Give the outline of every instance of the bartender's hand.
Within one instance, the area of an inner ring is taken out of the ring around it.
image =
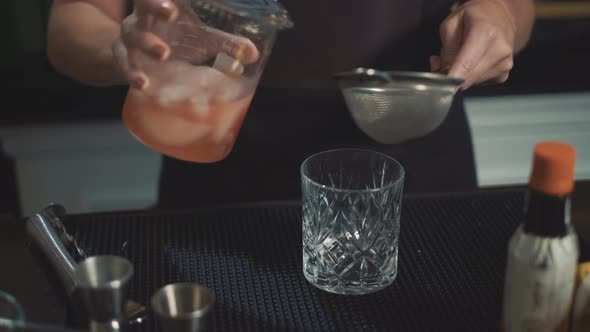
[[[439,56],[431,56],[431,71],[446,73],[450,76],[463,79],[465,83],[461,88],[466,89],[477,84],[500,83],[506,82],[513,65],[513,57],[517,30],[516,19],[503,0],[473,0],[465,3],[459,7],[441,24],[440,33],[442,48]]]
[[[195,20],[199,19],[195,16],[189,20],[186,16],[180,15],[179,9],[173,0],[134,0],[135,11],[121,22],[121,35],[113,42],[113,51],[117,64],[133,87],[140,89],[146,88],[149,84],[149,79],[145,73],[139,69],[141,56],[147,54],[153,59],[161,61],[167,60],[171,52],[171,47],[150,29],[157,20],[168,22],[176,22],[178,28],[190,30],[179,45],[175,45],[174,51],[176,57],[194,63],[201,63],[213,58],[219,53],[223,52],[237,59],[244,64],[256,62],[260,56],[258,50],[250,40],[202,25],[195,26]],[[202,51],[195,51],[194,45],[202,46]]]

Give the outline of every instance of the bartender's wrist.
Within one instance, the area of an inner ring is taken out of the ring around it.
[[[531,35],[535,18],[535,6],[533,0],[487,0],[490,1],[495,1],[502,4],[513,20],[515,35],[515,39],[514,52],[517,53],[525,47]]]
[[[122,60],[117,58],[114,54],[112,46],[107,49],[109,50],[105,50],[105,60],[108,61],[110,67],[109,70],[109,74],[112,84],[117,85],[123,85],[128,84],[127,73],[124,67],[121,63]]]
[[[514,53],[517,53],[525,47],[531,35],[535,17],[535,9],[534,0],[479,0],[482,1],[491,1],[497,3],[502,8],[503,8],[510,20],[510,25],[514,33]],[[451,7],[451,12],[454,13],[467,3],[474,0],[457,0]]]
[[[119,26],[110,24],[105,26],[101,30],[97,29],[95,38],[96,55],[93,60],[94,70],[97,82],[96,83],[102,86],[123,85],[127,83],[127,76],[124,70],[120,65],[115,56],[113,49],[114,41],[119,36]]]

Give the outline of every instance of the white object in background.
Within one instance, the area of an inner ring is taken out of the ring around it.
[[[572,144],[577,149],[576,172],[576,180],[590,180],[590,91],[580,93],[571,93],[485,97],[466,97],[465,106],[473,138],[478,184],[483,187],[519,184],[526,184],[529,176],[533,147],[535,143],[545,140],[557,140]]]
[[[133,138],[120,121],[107,121],[103,122],[80,122],[32,126],[17,126],[0,128],[0,137],[7,157],[14,158],[22,216],[33,214],[46,205],[53,202],[62,204],[70,213],[79,213],[148,208],[157,202],[157,190],[161,159],[161,155],[147,148]]]

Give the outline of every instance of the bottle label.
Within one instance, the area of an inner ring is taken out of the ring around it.
[[[506,279],[504,292],[503,325],[505,331],[510,332],[520,331],[525,332],[545,332],[566,331],[569,312],[571,307],[578,256],[577,238],[574,231],[570,228],[567,235],[561,238],[550,238],[531,235],[524,233],[521,226],[510,240],[506,273]]]
[[[571,332],[585,332],[590,331],[590,262],[585,262],[578,265],[578,268],[576,280],[576,285],[574,299],[574,304],[572,312],[572,327]]]

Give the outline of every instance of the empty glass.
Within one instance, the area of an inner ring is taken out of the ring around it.
[[[316,287],[330,292],[342,294],[365,294],[380,290],[391,284],[397,276],[398,244],[404,175],[403,166],[387,155],[372,151],[357,149],[342,149],[322,152],[311,156],[304,161],[301,167],[303,202],[303,271],[307,280]]]

